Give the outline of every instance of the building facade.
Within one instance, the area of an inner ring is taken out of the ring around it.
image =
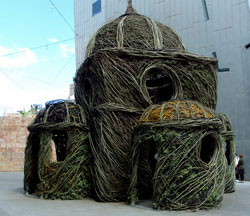
[[[235,140],[237,153],[243,154],[245,161],[246,179],[250,180],[250,123],[250,83],[250,0],[167,0],[133,0],[133,6],[139,14],[145,15],[174,29],[182,39],[186,47],[189,52],[205,56],[212,56],[218,58],[219,62],[217,70],[218,78],[218,96],[217,111],[225,113],[231,120],[236,136]],[[91,36],[105,23],[123,14],[126,10],[128,2],[127,0],[75,0],[75,20],[76,42],[76,64],[77,68],[84,62],[86,47]]]

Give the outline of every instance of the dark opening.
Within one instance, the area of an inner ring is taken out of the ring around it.
[[[139,161],[140,164],[138,168],[138,182],[139,200],[142,196],[145,199],[151,199],[153,194],[153,178],[155,171],[157,161],[158,157],[156,149],[156,145],[155,140],[151,139],[147,141],[146,142],[141,149]]]
[[[87,78],[84,83],[84,95],[85,99],[89,105],[92,100],[92,92],[93,94],[92,90],[92,86],[89,80]]]
[[[204,137],[203,137],[200,144],[201,145],[200,148],[200,159],[206,163],[209,163],[211,160],[215,152],[216,148],[217,141],[216,141],[215,137],[212,136],[212,135],[208,135]]]
[[[231,156],[230,142],[228,141],[227,140],[224,144],[225,155],[227,160],[228,165],[230,165],[232,161],[231,160],[230,154]]]
[[[146,84],[149,95],[153,103],[155,104],[171,100],[174,94],[174,87],[172,79],[165,73],[162,71],[156,68],[153,68],[147,75],[146,80]]]
[[[59,161],[64,161],[66,157],[67,153],[67,146],[68,136],[66,131],[55,131],[53,132],[53,136],[52,138],[55,144],[56,152],[56,159],[59,163]]]
[[[29,179],[25,179],[24,187],[26,191],[27,191],[31,194],[35,192],[37,188],[37,184],[39,183],[38,168],[38,164],[39,156],[38,158],[40,148],[40,144],[39,146],[40,141],[39,134],[37,133],[30,133],[30,136],[29,134],[32,143],[31,158],[27,158],[30,159],[31,159],[31,167],[30,172],[31,172],[28,178]]]

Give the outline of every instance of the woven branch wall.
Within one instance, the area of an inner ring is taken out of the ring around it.
[[[80,104],[87,110],[100,104],[107,103],[112,103],[119,104],[126,107],[145,108],[152,104],[167,101],[171,99],[189,99],[198,101],[208,107],[215,109],[217,100],[217,83],[216,68],[217,59],[206,57],[202,57],[184,52],[150,51],[117,49],[101,50],[93,56],[87,59],[77,72],[75,80],[76,97],[76,101]]]
[[[141,15],[136,14],[134,10],[127,10],[126,14],[106,24],[97,31],[89,42],[86,52],[86,59],[77,72],[75,79],[75,94],[76,102],[82,106],[87,113],[90,132],[91,148],[94,154],[94,164],[93,168],[95,192],[98,200],[105,201],[113,201],[126,200],[128,187],[127,178],[130,174],[131,139],[133,135],[133,129],[143,110],[152,104],[161,103],[173,99],[189,99],[196,100],[207,106],[212,108],[216,107],[217,94],[216,59],[197,56],[186,52],[183,44],[180,38],[172,29]]]
[[[222,137],[223,137],[226,163],[226,170],[225,189],[225,193],[230,193],[235,191],[235,152],[236,154],[235,148],[235,144],[234,139],[235,135],[232,129],[232,126],[230,121],[228,117],[224,114],[220,114],[220,118],[223,123],[223,128]]]
[[[88,57],[95,54],[99,51],[105,49],[119,48],[126,49],[154,50],[170,49],[177,50],[186,50],[181,39],[174,31],[174,30],[162,24],[142,15],[134,13],[130,14],[128,13],[116,19],[109,22],[103,26],[94,34],[89,43],[87,47],[86,53],[86,57]]]
[[[87,113],[90,132],[91,148],[94,153],[94,164],[92,173],[94,173],[94,186],[97,199],[103,201],[120,201],[126,200],[127,196],[128,185],[127,176],[129,176],[129,156],[131,153],[131,140],[133,133],[133,129],[143,110],[152,104],[159,103],[173,99],[189,99],[196,100],[209,107],[214,108],[216,107],[217,94],[216,59],[207,57],[202,57],[182,51],[175,51],[171,50],[161,51],[150,51],[130,49],[126,49],[121,48],[97,49],[92,56],[86,59],[77,72],[75,79],[75,94],[76,102],[82,106]]]
[[[82,108],[78,105],[68,102],[62,102],[49,105],[43,110],[38,113],[33,123],[28,128],[30,133],[27,139],[27,143],[25,151],[24,180],[24,190],[31,194],[35,193],[39,196],[48,199],[82,199],[91,195],[92,180],[90,174],[91,155],[89,146],[88,133],[85,116]],[[56,161],[52,161],[52,144],[54,142],[57,159]]]
[[[235,149],[234,136],[230,122],[226,116],[215,112],[217,100],[217,80],[216,69],[217,59],[198,56],[187,52],[179,36],[170,28],[136,13],[130,2],[126,14],[106,24],[95,33],[88,44],[86,52],[86,59],[77,71],[75,79],[75,96],[77,105],[69,102],[59,101],[48,103],[45,109],[38,114],[33,124],[29,126],[30,135],[27,140],[27,146],[25,152],[25,170],[24,187],[27,192],[37,194],[41,197],[55,199],[81,199],[85,197],[90,197],[100,201],[124,201],[129,198],[130,202],[136,203],[141,199],[153,199],[154,208],[171,210],[206,209],[219,205],[223,198],[223,192],[234,192],[234,173],[233,160]],[[54,142],[57,160],[53,162],[51,156]]]
[[[129,176],[131,165],[130,153],[132,148],[131,143],[133,133],[133,129],[136,124],[140,114],[134,111],[130,111],[126,109],[123,110],[118,107],[111,107],[104,105],[105,106],[100,106],[94,110],[92,118],[89,123],[90,127],[90,143],[94,158],[92,174],[93,174],[94,186],[96,199],[100,201],[127,201],[129,182]]]
[[[215,112],[194,101],[172,101],[159,105],[155,105],[146,109],[140,120],[140,124],[136,127],[133,143],[133,152],[132,156],[133,160],[130,190],[130,201],[137,204],[140,199],[146,199],[153,198],[153,208],[171,210],[206,209],[218,206],[222,200],[225,186],[226,166],[226,162],[224,154],[224,144],[222,136],[223,128],[223,123]]]

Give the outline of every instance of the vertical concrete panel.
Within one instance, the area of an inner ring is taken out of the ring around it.
[[[173,3],[171,4],[175,3],[175,10],[176,14],[181,14],[182,12],[182,0],[178,0],[174,1],[169,1]],[[168,0],[167,2],[169,2]]]
[[[159,5],[159,20],[157,21],[161,21],[159,22],[163,23],[165,18],[164,10],[165,6],[165,2],[160,2]]]
[[[239,13],[240,19],[240,25],[241,35],[240,35],[242,46],[243,46],[249,42],[250,42],[250,35],[248,33],[248,29],[250,25],[250,12],[248,7],[248,3],[247,2],[243,2],[245,3],[239,4],[240,15]]]
[[[192,16],[193,20],[192,18],[193,23],[199,22],[200,20],[200,15],[199,11],[201,10],[198,10],[202,7],[201,2],[202,1],[191,1],[193,2],[189,4],[192,4],[192,10],[193,8]]]
[[[161,20],[160,19],[160,3],[155,2],[153,8],[154,12],[153,19],[157,21]]]
[[[171,17],[171,1],[168,1],[166,0],[164,6],[164,11],[165,19],[167,19],[170,15]]]

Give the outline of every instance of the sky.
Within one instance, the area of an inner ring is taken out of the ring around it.
[[[1,14],[0,25],[0,116],[9,113],[16,112],[22,110],[28,111],[32,104],[41,104],[44,106],[45,102],[56,99],[67,99],[69,95],[69,86],[73,81],[76,69],[75,62],[74,17],[74,0],[9,0],[7,1],[1,1],[0,14]]]

